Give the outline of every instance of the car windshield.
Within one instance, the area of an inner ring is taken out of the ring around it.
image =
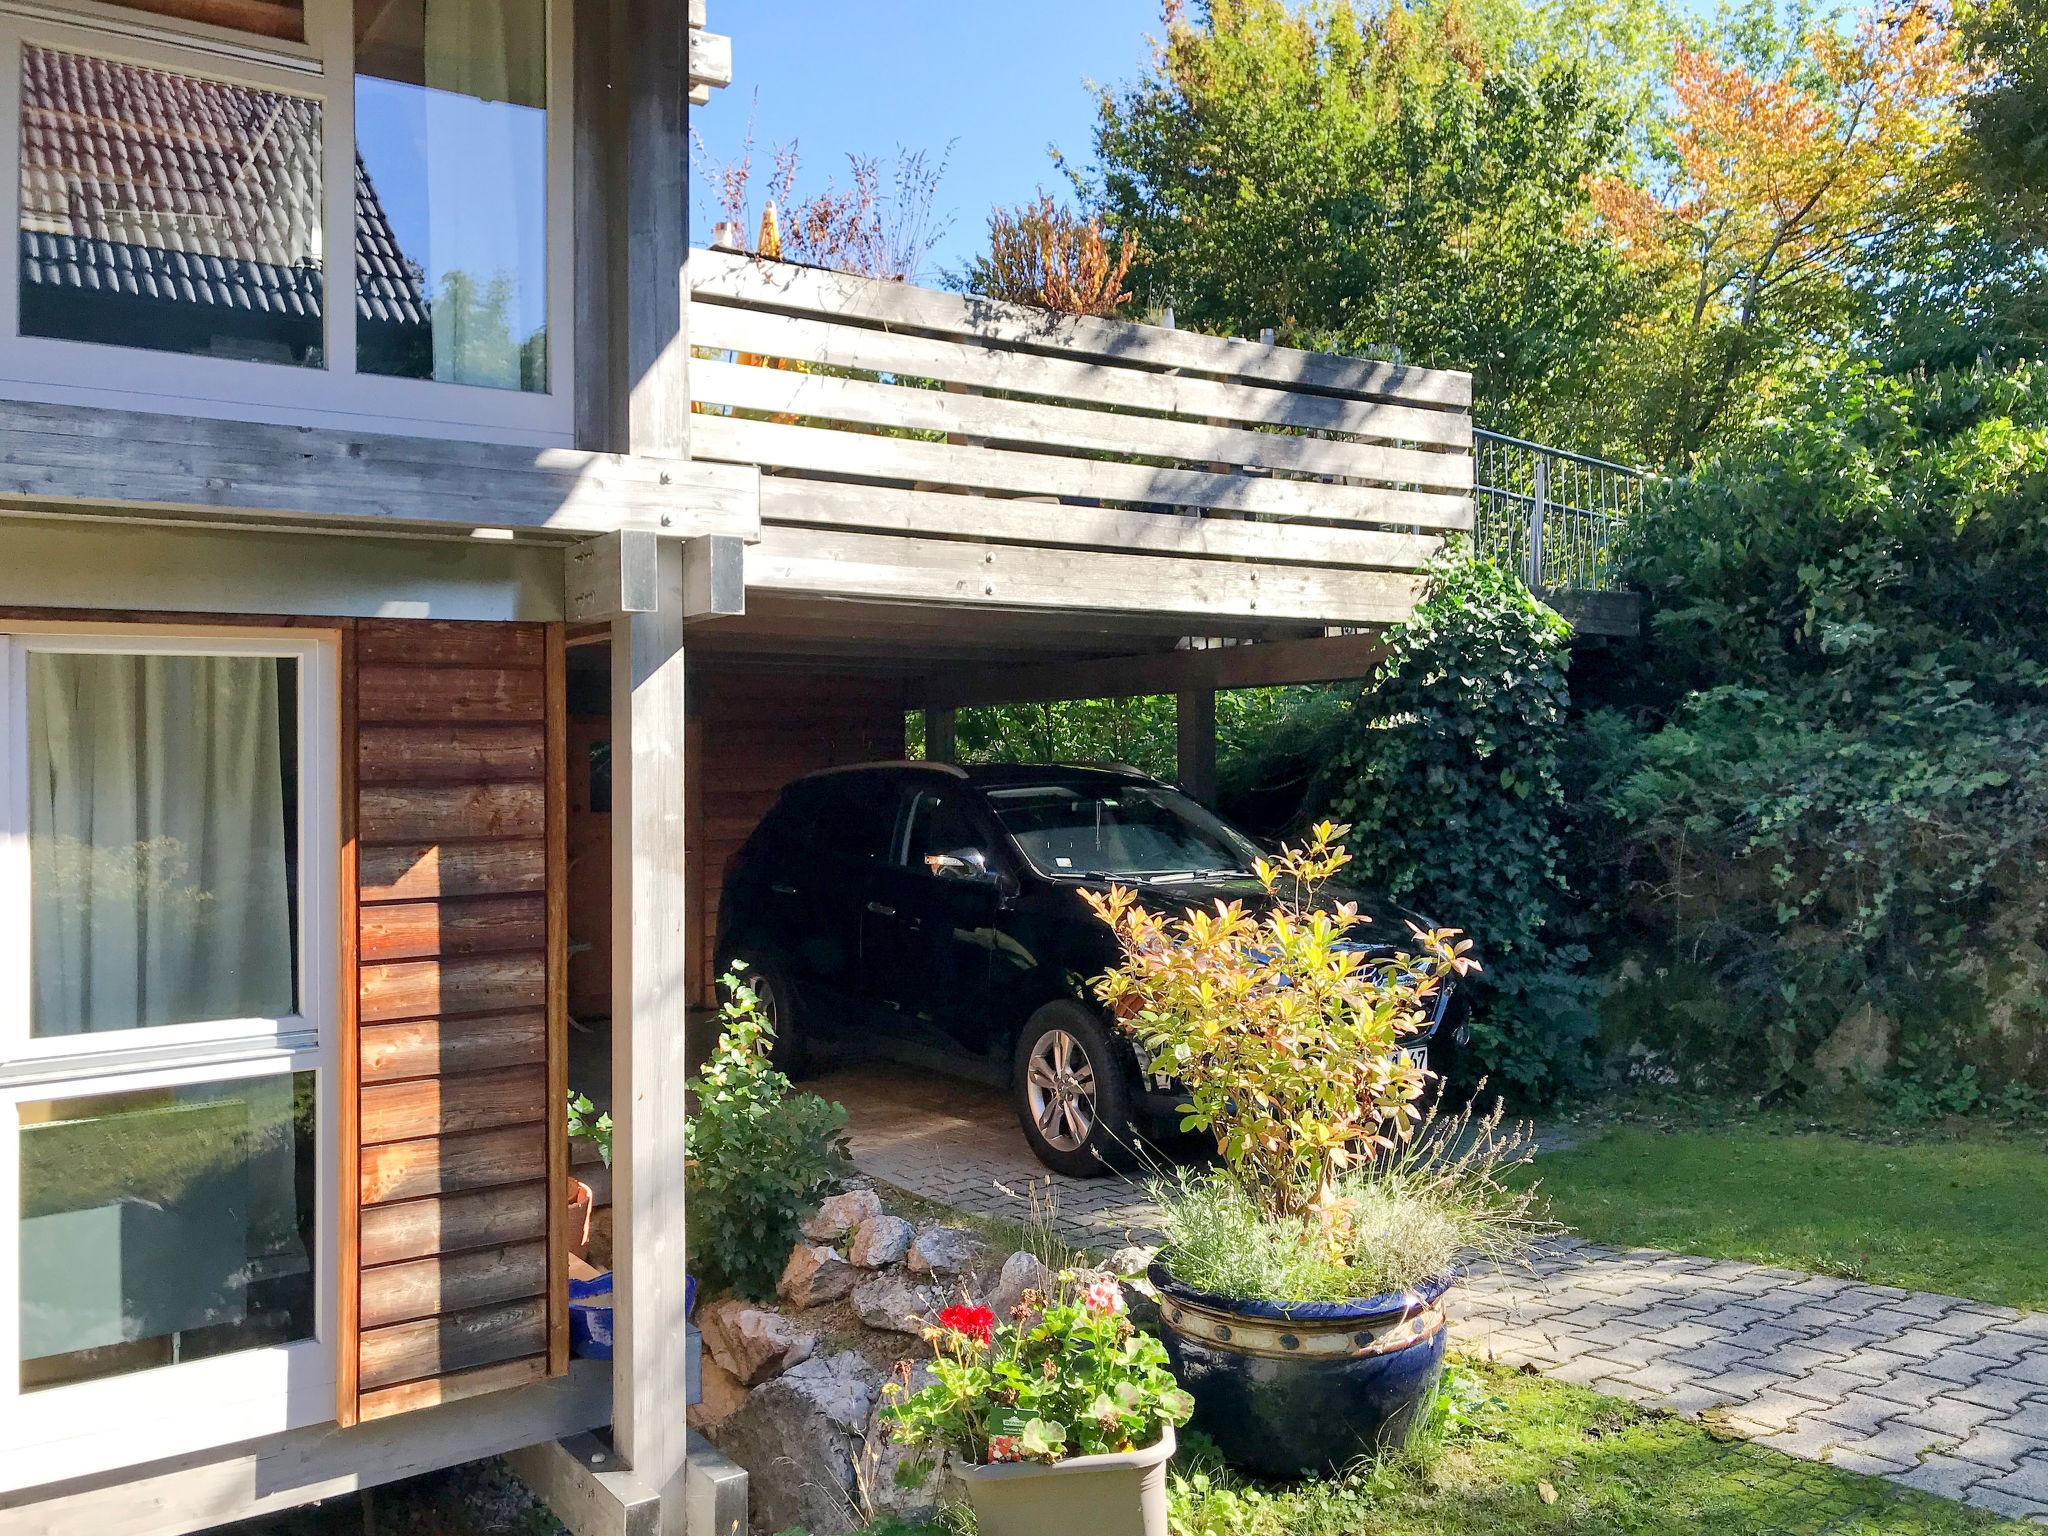
[[[1181,793],[1157,785],[1119,784],[1107,789],[1061,785],[1036,785],[990,789],[986,796],[999,821],[1034,867],[1047,875],[1165,877],[1248,872],[1260,853],[1253,843]]]

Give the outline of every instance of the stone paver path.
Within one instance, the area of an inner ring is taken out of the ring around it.
[[[1528,1271],[1475,1275],[1453,1295],[1457,1346],[1637,1402],[1683,1412],[1798,1457],[1870,1474],[2048,1527],[2048,1315],[1786,1270],[1644,1250],[1623,1252],[1567,1239],[1548,1245]],[[1031,1157],[1000,1091],[895,1067],[843,1071],[809,1086],[846,1104],[855,1162],[874,1178],[957,1208],[1007,1220],[1028,1220],[1034,1190],[1063,1236],[1097,1248],[1146,1238],[1157,1216],[1141,1190],[1119,1179],[1075,1180],[1051,1176]]]

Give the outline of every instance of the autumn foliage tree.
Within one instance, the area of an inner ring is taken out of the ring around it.
[[[1133,297],[1124,285],[1140,247],[1136,235],[1127,233],[1118,240],[1106,235],[1100,215],[1082,217],[1041,190],[1036,200],[1013,209],[998,207],[989,216],[989,250],[970,268],[969,283],[974,291],[992,297],[1070,314],[1108,316],[1122,309]]]
[[[1653,352],[1640,398],[1653,417],[1641,435],[1664,458],[1680,460],[1710,439],[1741,400],[1753,398],[1762,367],[1790,351],[1837,345],[1853,322],[1859,284],[1873,261],[1909,231],[1954,217],[1953,149],[1962,127],[1961,102],[1972,75],[1931,0],[1915,1],[1868,15],[1852,36],[1819,28],[1774,72],[1764,72],[1703,46],[1676,45],[1670,83],[1674,103],[1664,175],[1649,182],[1611,175],[1588,182],[1594,208],[1630,260],[1656,281],[1662,308],[1640,331]]]

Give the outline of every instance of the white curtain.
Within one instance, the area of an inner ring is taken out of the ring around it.
[[[295,999],[278,662],[271,658],[33,654],[29,660],[33,1032],[50,1036],[291,1013]]]

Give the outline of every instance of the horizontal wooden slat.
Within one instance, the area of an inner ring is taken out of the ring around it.
[[[997,444],[1078,450],[1191,463],[1213,463],[1466,491],[1472,487],[1473,465],[1470,455],[1354,443],[1026,401],[1019,401],[759,366],[747,366],[700,359],[690,365],[693,399],[746,410],[784,413],[868,426],[969,435]]]
[[[721,304],[693,304],[689,335],[693,346],[763,356],[804,359],[831,367],[879,372],[1066,401],[1130,408],[1192,418],[1332,432],[1380,442],[1409,442],[1465,450],[1472,445],[1472,422],[1463,412],[1348,399],[1256,384],[1244,384],[1026,351],[949,341],[913,333],[834,324],[827,321]]]
[[[707,456],[775,468],[1034,495],[1062,496],[1265,514],[1281,520],[1349,524],[1386,524],[1465,530],[1472,525],[1471,497],[1441,492],[1408,491],[1137,465],[900,438],[703,414],[692,418],[692,449]]]
[[[369,726],[359,731],[359,782],[366,784],[440,782],[488,782],[538,780],[543,776],[545,734],[530,724],[494,725],[445,725]]]
[[[362,966],[360,974],[360,1020],[365,1023],[475,1012],[497,1012],[545,1007],[545,956],[539,952],[438,960],[404,961]]]
[[[544,673],[534,670],[491,667],[378,667],[364,667],[358,672],[360,721],[366,724],[401,723],[541,722],[544,714]]]
[[[1465,372],[1426,369],[1085,316],[1066,316],[976,296],[964,296],[718,251],[697,250],[688,262],[693,297],[824,316],[843,321],[918,330],[1003,345],[1092,356],[1131,365],[1184,369],[1229,378],[1259,380],[1294,388],[1457,408],[1471,404],[1471,377]]]
[[[363,1393],[359,1402],[359,1419],[369,1421],[438,1406],[545,1380],[549,1363],[545,1353],[533,1357],[515,1360]]]
[[[534,624],[420,620],[366,620],[358,623],[358,661],[363,665],[450,666],[539,669],[543,663],[545,630]]]
[[[361,961],[371,963],[403,959],[463,956],[543,947],[546,937],[545,898],[531,895],[467,898],[372,906],[362,910],[359,947]]]
[[[362,1142],[369,1145],[433,1135],[446,1135],[540,1122],[547,1112],[545,1066],[525,1066],[488,1071],[363,1085],[360,1114]]]
[[[1041,607],[1181,615],[1192,619],[1222,614],[1362,625],[1399,622],[1410,614],[1423,586],[1422,576],[1386,572],[1267,566],[1140,555],[1097,554],[1078,561],[1067,551],[767,526],[761,543],[747,550],[749,587],[820,594],[999,607]]]
[[[547,1185],[537,1182],[470,1193],[405,1200],[364,1209],[360,1229],[361,1262],[367,1267],[519,1241],[544,1238],[548,1228]]]
[[[544,1295],[547,1287],[547,1249],[544,1241],[530,1241],[366,1269],[361,1277],[360,1316],[362,1327],[375,1328]]]
[[[536,838],[545,832],[545,800],[542,782],[535,783],[398,785],[363,786],[359,799],[359,835],[367,843],[391,844],[456,840],[492,840]]]
[[[545,888],[546,865],[544,841],[535,840],[469,844],[409,844],[364,847],[359,856],[360,897],[364,903],[482,895],[542,892]]]
[[[360,1031],[361,1080],[368,1084],[418,1077],[540,1063],[546,1058],[546,1014],[535,1011],[420,1019],[364,1026]],[[364,909],[365,919],[376,909]]]
[[[548,1156],[546,1138],[539,1127],[519,1127],[441,1138],[430,1137],[362,1149],[359,1190],[364,1205],[531,1182],[546,1178]]]
[[[1272,524],[1225,516],[1205,517],[1047,504],[1040,502],[769,476],[763,479],[762,514],[766,522],[897,533],[966,537],[1073,548],[1377,569],[1421,569],[1443,547],[1442,537],[1380,530],[1297,525],[1277,530]]]
[[[546,1348],[546,1301],[541,1297],[362,1331],[360,1381],[365,1392],[403,1382],[520,1358]]]

